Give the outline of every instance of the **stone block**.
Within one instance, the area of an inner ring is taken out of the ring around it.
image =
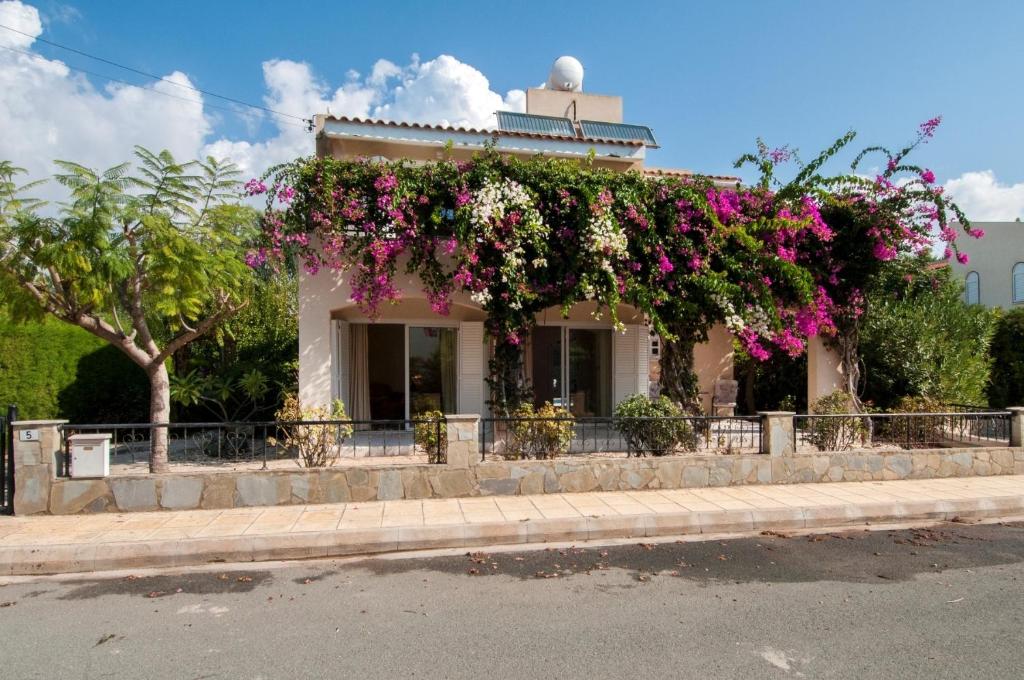
[[[684,464],[682,460],[657,460],[655,473],[660,489],[674,489],[679,488],[681,481],[681,477]]]
[[[393,470],[380,470],[379,477],[378,492],[377,496],[378,500],[396,500],[404,498],[404,490],[401,477],[401,471],[397,469]]]
[[[535,470],[526,475],[520,480],[519,491],[520,495],[540,495],[545,493],[545,471],[541,470]]]
[[[103,479],[70,479],[56,481],[51,488],[49,511],[53,514],[74,514],[84,511],[96,511],[89,508],[96,508],[105,509],[113,500],[107,481]],[[107,502],[92,505],[97,501],[102,499]]]
[[[557,493],[561,491],[558,478],[552,466],[551,467],[545,466],[543,488],[544,493]]]
[[[200,504],[202,509],[225,509],[235,507],[235,475],[220,473],[221,474],[212,474],[205,478],[205,482]]]
[[[142,511],[158,509],[158,503],[156,486],[157,480],[152,476],[133,478],[113,478],[109,480],[114,499],[118,510],[123,511]]]
[[[311,471],[292,472],[288,476],[290,484],[290,502],[297,504],[316,504],[324,502],[323,491],[320,484],[321,478],[319,473]]]
[[[443,470],[431,479],[431,483],[435,495],[441,498],[451,498],[468,497],[474,495],[474,490],[470,478],[468,470]]]
[[[286,475],[258,473],[239,475],[236,480],[237,500],[237,506],[272,506],[286,503],[290,498],[292,488]]]
[[[714,464],[708,469],[709,475],[708,482],[709,486],[729,486],[732,480],[731,461],[726,459],[722,460],[716,460]]]
[[[702,463],[687,464],[683,469],[682,474],[682,486],[685,488],[694,488],[707,487],[709,483],[709,469]]]
[[[160,479],[160,506],[165,509],[178,510],[198,508],[201,500],[204,484],[203,478],[198,476],[191,477],[167,477]]]
[[[349,486],[349,477],[345,472],[338,470],[324,470],[319,473],[319,481],[322,492],[324,502],[329,503],[335,503],[350,502],[352,499]]]
[[[586,464],[573,471],[562,474],[559,479],[561,491],[571,493],[593,491],[598,485],[597,479],[589,465]]]
[[[431,497],[432,493],[430,484],[428,480],[426,471],[414,468],[412,469],[402,469],[401,476],[405,499],[422,499]]]
[[[14,511],[16,515],[25,515],[46,512],[48,508],[51,484],[53,480],[53,473],[51,467],[46,465],[19,466],[15,465],[16,482],[14,499]]]
[[[653,469],[646,467],[638,467],[634,469],[624,469],[620,474],[620,489],[627,490],[638,490],[647,489],[656,476]]]
[[[481,495],[516,495],[521,480],[510,478],[498,479],[495,478],[478,480]]]

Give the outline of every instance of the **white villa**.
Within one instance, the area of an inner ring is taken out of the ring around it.
[[[490,348],[484,332],[485,313],[464,294],[455,294],[449,316],[433,313],[417,281],[408,276],[398,279],[403,298],[372,322],[354,304],[346,274],[322,270],[315,275],[299,274],[299,391],[303,405],[324,405],[340,397],[352,419],[405,419],[430,408],[450,413],[487,414],[488,389],[486,379]],[[621,171],[649,174],[691,174],[684,170],[653,169],[645,165],[646,152],[658,144],[648,126],[624,124],[622,97],[582,93],[582,69],[575,60],[557,60],[548,87],[528,90],[526,113],[498,112],[495,129],[476,129],[319,115],[315,119],[317,154],[341,159],[358,157],[428,161],[444,158],[449,142],[453,159],[469,159],[489,142],[505,153],[526,157],[538,155],[583,159],[592,151],[596,165]],[[538,404],[547,401],[566,406],[574,416],[609,416],[617,402],[634,393],[648,393],[657,370],[651,334],[640,313],[624,304],[617,310],[626,332],[615,332],[610,321],[593,319],[593,303],[575,305],[566,319],[556,307],[539,314],[536,328],[525,344],[525,370]],[[722,327],[714,329],[708,342],[697,348],[695,362],[708,411],[715,381],[733,377],[733,353],[730,335]],[[735,185],[736,177],[712,177],[718,184]],[[814,371],[813,381],[830,382]]]

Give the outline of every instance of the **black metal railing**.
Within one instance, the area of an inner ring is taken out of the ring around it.
[[[570,417],[494,417],[481,419],[479,435],[481,459],[523,459],[589,455],[620,455],[631,456],[664,455],[675,453],[757,453],[761,451],[761,419],[757,416],[690,416],[684,417],[646,417],[629,418],[599,417],[574,418]]]
[[[935,448],[947,448],[959,446],[1008,446],[1010,442],[1011,422],[1009,411],[985,410],[933,413],[812,414],[794,415],[794,448],[798,450],[809,447],[824,451],[838,451],[864,447],[884,447],[906,449]]]
[[[18,411],[16,405],[10,405],[7,409],[6,415],[0,414],[0,514],[13,514],[14,508],[15,477],[14,470],[14,441],[13,424],[18,418]]]
[[[291,459],[304,466],[316,467],[333,464],[340,458],[411,456],[426,456],[428,463],[444,463],[447,449],[447,427],[444,419],[396,419],[392,420],[327,420],[240,422],[72,424],[63,425],[64,453],[63,476],[70,476],[71,435],[99,432],[110,435],[111,464],[132,464],[149,460],[154,433],[166,434],[169,465],[219,465],[235,462],[260,463],[264,470],[271,461]]]

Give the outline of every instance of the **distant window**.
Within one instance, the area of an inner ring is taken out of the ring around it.
[[[1012,284],[1013,302],[1016,303],[1024,302],[1024,262],[1020,262],[1014,265],[1012,272]]]
[[[965,295],[967,304],[979,304],[980,300],[980,278],[978,272],[972,271],[966,275],[965,290]]]
[[[660,337],[654,330],[650,330],[650,339],[651,343],[650,348],[650,352],[651,356],[656,357],[660,356]]]

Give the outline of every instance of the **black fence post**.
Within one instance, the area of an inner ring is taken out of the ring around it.
[[[0,479],[0,484],[6,486],[6,511],[13,515],[14,511],[15,483],[16,477],[14,447],[14,430],[13,423],[18,420],[18,407],[14,404],[9,404],[7,411],[7,419],[5,437],[2,448],[5,460],[2,466],[5,479]]]

